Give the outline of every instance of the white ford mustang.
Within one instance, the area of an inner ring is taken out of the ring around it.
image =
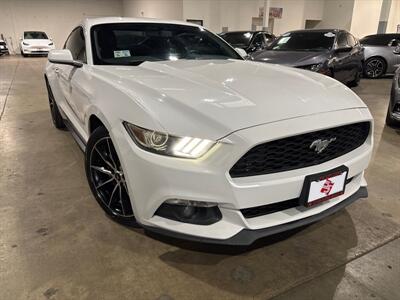
[[[314,222],[367,195],[364,173],[371,157],[373,123],[371,115],[365,104],[350,89],[333,79],[310,71],[246,61],[224,41],[200,26],[183,22],[148,19],[101,18],[86,20],[72,31],[63,50],[51,50],[45,74],[52,117],[56,128],[68,127],[85,153],[87,179],[95,198],[104,210],[118,221],[125,224],[139,224],[147,230],[189,240],[232,245],[247,245],[260,238]]]

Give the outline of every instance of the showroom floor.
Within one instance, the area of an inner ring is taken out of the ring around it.
[[[149,237],[139,229],[129,229],[115,223],[106,217],[91,195],[84,174],[83,155],[69,133],[56,130],[51,123],[43,77],[45,58],[0,57],[0,299],[243,299],[247,298],[310,299],[400,299],[400,132],[384,126],[391,79],[363,80],[355,91],[368,105],[375,119],[375,152],[367,174],[370,195],[368,199],[360,200],[339,213],[307,228],[281,237],[272,237],[260,242],[248,251],[240,253],[237,249],[212,248]],[[214,253],[200,252],[208,249]]]

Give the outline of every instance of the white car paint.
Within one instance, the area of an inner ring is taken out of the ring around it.
[[[47,54],[47,53],[55,48],[53,41],[49,38],[45,39],[31,39],[22,37],[20,42],[20,46],[21,54],[26,55],[43,54]]]
[[[341,125],[364,121],[372,122],[372,117],[366,105],[350,89],[333,79],[313,72],[262,63],[237,60],[186,60],[154,62],[145,62],[138,66],[115,66],[93,65],[91,50],[90,28],[97,24],[124,22],[138,22],[184,24],[188,26],[198,26],[190,23],[148,19],[112,18],[86,19],[82,24],[86,38],[87,62],[81,68],[51,63],[47,63],[46,74],[57,103],[65,118],[69,119],[84,142],[88,140],[90,133],[90,117],[94,115],[101,120],[109,132],[121,161],[125,174],[135,216],[139,223],[146,226],[203,238],[228,239],[244,229],[254,230],[284,224],[318,214],[336,205],[353,194],[361,187],[365,187],[364,171],[367,167],[371,156],[373,143],[371,134],[362,146],[342,156],[319,165],[279,173],[239,178],[230,178],[229,171],[236,161],[255,145],[277,139]],[[269,204],[299,197],[306,175],[327,171],[341,165],[346,165],[353,180],[346,186],[345,194],[305,210],[292,208],[267,215],[249,219],[244,218],[239,209]],[[144,151],[135,144],[123,126],[123,120],[139,126],[180,136],[189,136],[218,141],[217,145],[201,158],[193,160],[168,157]],[[218,203],[223,217],[218,223],[205,226],[179,222],[153,215],[164,200],[177,198]]]

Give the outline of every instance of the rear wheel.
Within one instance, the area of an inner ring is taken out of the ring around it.
[[[368,78],[378,78],[384,75],[386,72],[387,65],[386,62],[383,58],[379,57],[373,57],[371,58],[367,59],[364,65],[364,75]]]
[[[92,192],[97,201],[106,213],[116,221],[125,225],[133,226],[137,225],[131,204],[123,169],[110,136],[107,130],[101,126],[94,130],[88,141],[85,154],[85,164],[87,179]]]
[[[64,122],[57,105],[54,98],[52,91],[47,79],[45,79],[47,89],[48,93],[48,97],[51,115],[54,126],[58,129],[63,129],[66,127],[65,126]]]

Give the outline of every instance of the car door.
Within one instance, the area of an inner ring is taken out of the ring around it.
[[[64,48],[70,50],[74,60],[82,62],[83,66],[80,68],[68,65],[62,65],[59,69],[59,82],[67,104],[72,114],[69,118],[73,123],[73,125],[78,132],[84,135],[85,129],[85,113],[88,107],[89,97],[84,87],[88,77],[87,72],[85,38],[82,27],[77,27],[71,34],[65,44]]]
[[[252,40],[251,44],[248,49],[249,49],[249,52],[252,52],[264,49],[266,46],[266,42],[262,33],[257,33],[253,39]]]
[[[341,30],[337,35],[335,49],[333,54],[332,63],[333,74],[334,78],[344,83],[351,75],[351,65],[348,64],[351,62],[351,51],[348,44],[347,33]]]
[[[358,41],[350,33],[346,33],[348,46],[351,47],[349,54],[350,55],[348,65],[349,63],[349,74],[347,79],[349,80],[353,80],[361,70],[362,68],[363,51]]]

